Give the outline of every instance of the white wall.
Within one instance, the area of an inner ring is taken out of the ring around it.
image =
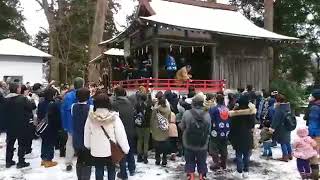
[[[23,76],[23,83],[29,82],[32,84],[37,83],[41,83],[42,81],[42,58],[38,57],[34,57],[14,56],[6,56],[0,55],[0,81],[3,80],[4,76]]]

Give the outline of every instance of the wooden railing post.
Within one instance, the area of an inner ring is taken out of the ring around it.
[[[190,82],[190,80],[187,80],[187,82],[186,86],[187,90],[189,90]]]

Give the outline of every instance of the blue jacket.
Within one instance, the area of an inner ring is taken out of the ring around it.
[[[228,115],[228,111],[229,111],[227,107],[223,105],[217,105],[216,107],[210,108],[209,112],[211,119],[212,128],[211,129],[211,136],[215,138],[218,137],[218,138],[227,140],[230,130],[230,119]],[[226,114],[221,114],[221,112],[219,111],[221,111]],[[222,117],[223,116],[227,119],[222,119]]]
[[[259,106],[257,106],[258,111],[257,112],[257,119],[260,120],[262,119],[262,116],[263,110],[265,106],[266,99],[263,99],[259,102]]]
[[[274,105],[276,102],[275,98],[270,98],[268,101],[268,108],[267,113],[266,120],[270,120],[272,123],[273,117],[274,119],[275,109]]]
[[[62,125],[63,127],[67,132],[72,134],[73,133],[72,126],[73,126],[72,123],[71,109],[72,105],[73,104],[77,102],[76,94],[76,90],[71,90],[73,91],[68,92],[64,97],[61,107],[61,113]]]
[[[71,108],[73,104],[77,102],[76,94],[77,90],[73,90],[69,92],[68,92],[64,97],[61,107],[61,112],[62,126],[67,132],[72,134],[73,132],[73,126],[71,112]],[[91,105],[93,104],[92,98],[91,97],[88,101],[88,104]]]
[[[177,70],[177,66],[175,60],[172,56],[167,56],[166,61],[166,70],[169,71],[176,71]]]
[[[85,149],[84,142],[84,130],[87,118],[89,113],[90,107],[90,105],[86,104],[82,104],[76,103],[78,104],[74,104],[72,112],[73,126],[73,147],[77,150],[83,150]]]
[[[309,126],[308,124],[309,130],[309,135],[312,137],[316,137],[320,136],[320,100],[315,102],[314,102],[312,106],[311,107],[309,115]]]

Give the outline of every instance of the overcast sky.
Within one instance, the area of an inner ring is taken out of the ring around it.
[[[48,24],[45,16],[43,11],[38,3],[34,0],[20,0],[22,8],[23,8],[23,15],[25,16],[26,20],[24,23],[26,29],[28,33],[32,36],[36,35],[40,28],[48,29]],[[129,3],[133,1],[125,0],[114,0],[121,4],[121,8],[120,10],[115,16],[116,25],[120,31],[122,30],[120,26],[126,24],[126,16],[132,13],[134,9],[134,3]],[[225,3],[229,2],[228,1],[228,0],[218,0],[218,2]]]

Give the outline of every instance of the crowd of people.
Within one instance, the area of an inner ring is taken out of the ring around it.
[[[70,171],[74,168],[73,157],[77,157],[75,168],[78,180],[90,180],[91,170],[94,166],[96,180],[103,180],[106,168],[108,180],[112,180],[116,178],[127,179],[136,174],[136,156],[138,163],[148,164],[152,149],[155,153],[155,165],[166,167],[169,161],[175,161],[177,157],[184,156],[185,164],[185,171],[188,180],[194,180],[196,168],[201,180],[208,179],[208,167],[214,171],[224,172],[228,167],[227,161],[230,144],[235,152],[236,171],[232,174],[236,178],[248,178],[250,170],[250,157],[255,146],[254,139],[254,132],[260,129],[260,137],[259,141],[262,152],[261,157],[267,160],[278,160],[284,162],[289,162],[295,157],[297,161],[297,167],[302,179],[319,179],[319,173],[320,121],[320,90],[314,90],[310,98],[310,104],[306,114],[307,126],[298,128],[297,133],[298,137],[291,146],[291,133],[297,126],[295,116],[286,97],[277,91],[269,93],[265,91],[255,92],[250,84],[246,89],[239,89],[236,93],[219,92],[215,94],[198,92],[194,88],[190,88],[188,93],[185,97],[170,91],[154,93],[140,86],[136,93],[128,96],[126,90],[120,86],[114,87],[113,94],[108,94],[92,83],[86,87],[83,78],[76,78],[71,89],[62,88],[58,90],[52,82],[45,88],[40,84],[36,84],[32,87],[15,83],[6,84],[0,81],[0,110],[1,132],[6,132],[6,169],[16,165],[16,169],[31,166],[25,159],[32,156],[32,140],[40,137],[42,141],[41,150],[41,166],[48,168],[56,166],[57,162],[53,161],[55,149],[60,150],[60,156],[65,158],[65,165],[66,171]],[[278,159],[273,159],[272,148],[281,144],[282,157]],[[18,164],[12,159],[15,149],[14,144],[18,140]],[[116,161],[114,157],[120,151],[125,155],[120,161]],[[212,159],[212,163],[208,166],[206,161],[209,155]],[[116,174],[116,164],[119,164],[120,170]]]

